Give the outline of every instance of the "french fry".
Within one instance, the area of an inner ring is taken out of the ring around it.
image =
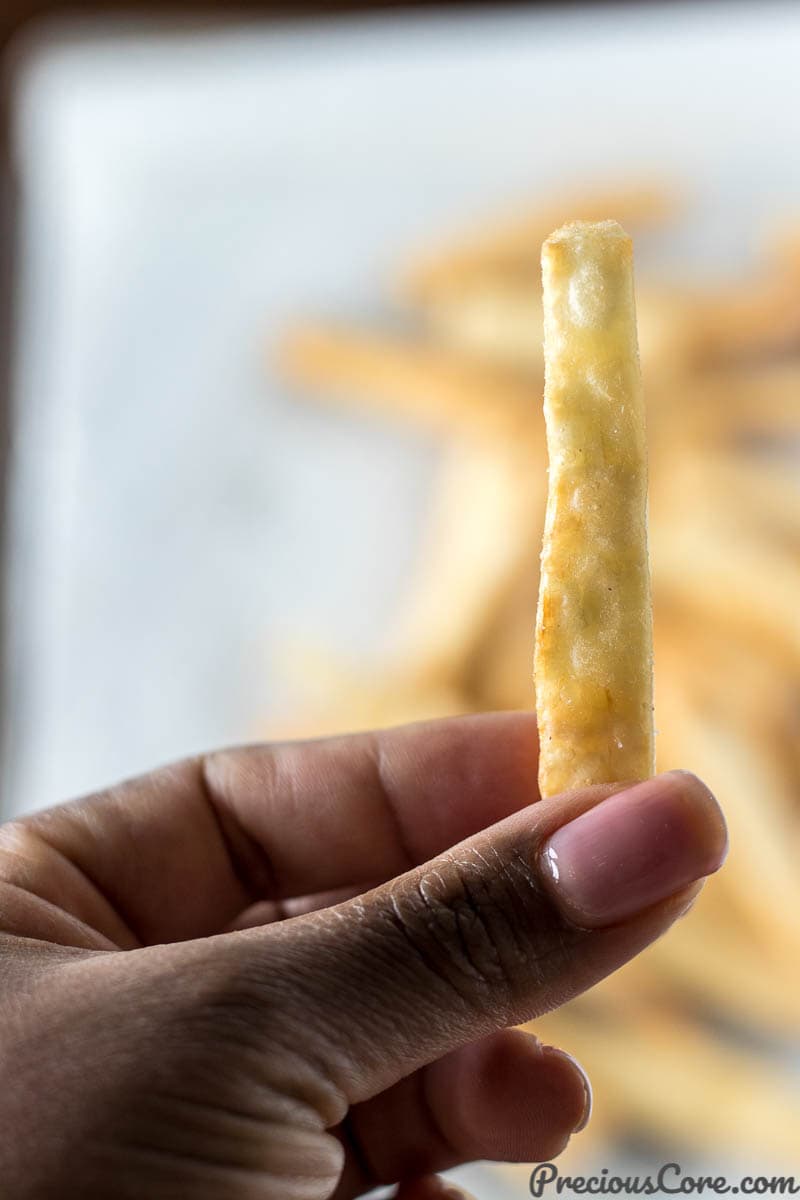
[[[800,1024],[796,1000],[799,981],[797,968],[784,956],[780,962],[755,936],[744,936],[741,927],[715,919],[714,910],[708,903],[717,890],[712,882],[700,897],[690,918],[657,943],[644,960],[638,962],[628,982],[641,995],[649,988],[651,997],[663,1002],[666,997],[702,1010],[706,1014],[715,1013],[742,1031],[755,1027],[761,1034],[773,1037],[796,1037]]]
[[[534,632],[530,615],[536,611],[538,587],[538,575],[532,568],[529,549],[524,560],[524,566],[519,572],[488,630],[484,644],[476,649],[473,674],[469,681],[480,707],[487,709],[522,709],[530,704],[530,679],[534,653]],[[533,538],[534,544],[541,543],[544,509],[542,505]]]
[[[694,374],[682,377],[679,383],[672,377],[657,380],[648,389],[650,400],[648,408],[654,443],[660,446],[659,457],[665,461],[673,460],[688,447],[702,448],[708,445],[733,447],[747,453],[770,447],[786,450],[787,445],[800,446],[800,363],[791,360],[737,369],[728,368],[701,375]]]
[[[580,1019],[581,1007],[573,1004],[537,1020],[532,1029],[538,1036],[565,1047],[582,1061],[593,1080],[598,1103],[606,1118],[629,1133],[665,1138],[701,1152],[711,1143],[728,1155],[743,1155],[783,1167],[795,1162],[800,1111],[797,1090],[789,1076],[751,1051],[710,1037],[700,1025],[675,1012],[657,1008],[637,1012],[629,1007],[622,1012],[589,1010]]]
[[[569,214],[587,221],[601,221],[609,211],[630,224],[645,225],[660,224],[675,208],[674,194],[661,184],[632,183],[626,187],[598,187],[592,192],[584,188],[544,202],[538,200],[503,218],[487,222],[457,239],[451,245],[420,253],[405,270],[400,290],[406,298],[423,302],[467,287],[476,280],[527,274],[531,283],[537,278],[539,267],[538,248],[551,230],[560,225]]]
[[[466,688],[473,659],[504,600],[529,558],[530,548],[539,535],[544,496],[544,470],[530,469],[538,454],[537,442],[526,439],[503,447],[462,439],[446,452],[439,491],[413,589],[392,637],[392,660],[405,665],[405,671],[414,675],[424,689],[443,686]]]
[[[764,358],[784,352],[800,344],[800,291],[795,277],[779,274],[751,280],[734,288],[729,288],[706,297],[700,296],[694,306],[693,329],[690,335],[694,357],[698,363],[717,362],[721,363],[750,358]]]
[[[436,434],[477,435],[498,434],[513,435],[522,427],[531,426],[527,418],[530,401],[529,385],[515,376],[490,367],[482,371],[459,354],[440,346],[341,326],[309,325],[295,327],[284,339],[278,353],[278,365],[284,378],[291,384],[312,390],[318,398],[349,402],[364,412],[414,421]]]
[[[530,278],[512,279],[478,281],[455,294],[438,299],[426,307],[423,314],[428,332],[445,344],[479,362],[483,360],[500,368],[527,372],[540,380],[544,369],[541,343],[531,336],[531,329],[541,328],[542,316],[541,302]]]
[[[539,780],[542,796],[595,783],[646,778],[653,772],[652,624],[646,530],[647,487],[643,397],[637,351],[631,244],[618,223],[568,224],[544,242],[543,254],[546,376],[545,407],[550,474],[540,580],[535,653],[536,700],[541,742]]]
[[[797,877],[794,849],[784,821],[792,803],[786,772],[769,754],[759,753],[751,737],[742,738],[738,724],[729,722],[723,714],[698,703],[685,674],[666,662],[660,645],[656,647],[659,666],[657,696],[659,711],[659,769],[665,770],[690,764],[724,800],[731,836],[731,848],[725,871],[714,881],[715,887],[725,892],[738,917],[762,943],[773,946],[775,954],[797,961],[800,956],[800,882]]]
[[[644,289],[640,323],[647,336],[642,337],[642,351],[651,367],[674,377],[677,371],[686,371],[768,358],[800,345],[800,294],[796,280],[784,274],[772,273],[751,278],[734,286],[710,288],[665,287]]]
[[[800,220],[796,211],[793,215],[785,213],[773,219],[765,230],[761,230],[760,247],[770,265],[776,270],[786,275],[793,276],[796,280],[800,275]]]
[[[772,545],[777,552],[784,545],[794,553],[800,552],[800,482],[797,471],[779,459],[761,457],[724,447],[707,447],[701,452],[689,445],[670,457],[668,468],[651,475],[651,507],[669,512],[671,523],[690,522],[698,511],[725,514],[726,523],[731,524],[731,510],[735,511],[735,523],[741,537]]]
[[[800,563],[792,556],[775,554],[771,548],[754,540],[742,539],[736,521],[720,512],[710,519],[707,513],[699,512],[689,526],[653,525],[654,585],[662,595],[694,609],[696,615],[712,626],[722,620],[741,637],[753,638],[753,644],[769,648],[769,653],[784,654],[794,670],[800,670],[800,624],[797,617],[797,597],[800,593]]]
[[[745,1032],[755,1027],[765,1037],[795,1036],[800,1028],[796,999],[800,978],[800,968],[785,944],[781,954],[741,922],[726,885],[730,872],[708,881],[687,918],[676,924],[668,936],[657,941],[643,954],[597,985],[594,994],[622,1011],[634,998],[636,1005],[668,1004],[682,1011],[718,1016],[727,1026]]]

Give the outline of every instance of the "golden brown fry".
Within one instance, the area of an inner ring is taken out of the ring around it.
[[[531,336],[532,330],[541,328],[542,320],[541,299],[531,278],[478,280],[457,292],[437,298],[424,307],[423,314],[428,332],[448,345],[474,359],[496,365],[500,368],[526,372],[540,379],[543,372],[542,346],[539,340]]]
[[[527,552],[524,565],[512,583],[506,596],[486,634],[485,642],[476,651],[472,676],[468,683],[482,709],[524,709],[530,704],[530,683],[534,654],[534,630],[531,618],[536,611],[538,588],[538,576]],[[534,544],[541,543],[544,511],[542,506],[533,536]]]
[[[631,242],[614,221],[597,224],[573,223],[550,237],[543,247],[546,376],[545,405],[550,473],[541,569],[535,657],[536,700],[541,742],[539,778],[542,796],[596,783],[648,777],[653,771],[652,677],[652,626],[646,530],[647,485],[644,410],[637,350]]]
[[[731,905],[728,889],[724,885],[727,870],[707,883],[688,916],[648,950],[596,986],[592,995],[622,1010],[634,1001],[636,1007],[652,1004],[668,1004],[682,1010],[719,1015],[727,1025],[745,1030],[755,1026],[768,1036],[794,1036],[800,1029],[800,1020],[796,1000],[800,978],[800,965],[785,953],[778,957],[773,947],[756,936],[741,921],[735,905]]]
[[[279,351],[279,366],[284,377],[293,384],[312,390],[322,399],[344,400],[368,412],[415,420],[423,427],[440,434],[510,434],[526,426],[536,429],[529,420],[530,385],[516,376],[488,367],[482,370],[458,353],[435,345],[344,327],[318,325],[297,327],[286,336]]]
[[[694,609],[696,618],[713,624],[722,620],[741,637],[753,638],[754,645],[768,647],[772,653],[785,654],[787,669],[800,671],[800,624],[798,620],[797,597],[800,593],[800,561],[786,554],[776,554],[768,545],[744,538],[733,514],[715,513],[713,517],[707,512],[696,512],[692,524],[682,525],[657,524],[652,527],[654,586],[662,596]]]
[[[760,248],[770,266],[775,270],[787,276],[793,276],[796,280],[800,274],[800,220],[796,212],[792,214],[786,213],[772,220],[766,229],[761,231]]]
[[[788,833],[786,821],[794,801],[785,765],[760,748],[750,729],[746,732],[719,707],[700,702],[687,674],[688,653],[681,662],[669,657],[661,641],[656,646],[658,710],[659,714],[658,763],[660,771],[690,765],[723,800],[732,838],[728,862],[713,886],[724,892],[737,917],[764,945],[772,945],[776,954],[797,961],[800,956],[800,881],[797,877],[795,847]],[[727,680],[728,687],[735,688],[736,680]]]
[[[684,455],[726,452],[753,457],[767,453],[773,456],[773,461],[792,465],[800,448],[800,370],[794,361],[757,368],[716,370],[703,375],[687,374],[671,378],[651,371],[648,375],[647,415],[654,483],[665,482],[661,495],[653,494],[653,509],[659,520],[670,523],[673,504],[668,493],[670,471],[677,468]],[[734,509],[740,512],[742,506],[737,502]]]
[[[775,457],[758,456],[722,446],[698,449],[690,445],[683,447],[651,475],[650,497],[652,510],[662,512],[675,525],[690,524],[697,512],[724,513],[729,524],[731,511],[736,512],[735,523],[741,537],[769,543],[777,554],[783,546],[792,553],[800,553],[800,476],[795,468]]]
[[[796,790],[797,767],[800,763],[797,747],[798,721],[800,717],[800,675],[787,668],[785,648],[771,647],[760,641],[754,645],[723,613],[714,624],[697,624],[691,607],[670,615],[663,601],[658,606],[656,621],[656,660],[668,673],[666,679],[678,680],[692,702],[745,737],[752,749],[766,759],[784,780],[778,792],[763,801],[768,806],[780,800],[784,807],[780,820],[795,823],[797,815]]]
[[[424,301],[468,287],[476,278],[482,282],[491,277],[526,274],[531,285],[537,279],[539,270],[539,247],[550,231],[571,217],[592,222],[602,220],[610,211],[631,225],[650,225],[660,223],[675,210],[675,201],[670,190],[660,185],[633,183],[627,187],[598,187],[593,192],[584,188],[544,202],[538,199],[529,206],[496,221],[487,222],[442,248],[422,253],[407,267],[401,286],[406,298]]]
[[[433,684],[465,688],[473,657],[511,587],[530,557],[530,546],[538,541],[545,486],[544,470],[530,469],[537,452],[537,444],[525,439],[503,445],[462,440],[446,453],[439,493],[413,591],[393,637],[394,659],[426,689]]]
[[[704,1152],[710,1144],[729,1154],[753,1158],[757,1156],[781,1169],[796,1161],[796,1143],[800,1114],[797,1090],[789,1077],[755,1053],[714,1038],[706,1029],[675,1012],[652,1007],[649,1012],[590,1011],[580,1020],[580,1006],[572,1004],[537,1020],[534,1029],[538,1036],[568,1048],[586,1066],[609,1117],[621,1131],[659,1138]]]
[[[796,999],[800,978],[794,964],[785,957],[779,962],[755,936],[745,936],[742,929],[730,923],[726,926],[714,919],[713,911],[705,903],[717,891],[713,881],[702,895],[691,917],[654,946],[645,960],[638,961],[630,981],[640,995],[645,994],[648,978],[650,997],[663,1002],[667,998],[699,1007],[707,1014],[713,1012],[743,1029],[754,1028],[767,1035],[795,1037],[800,1029]]]
[[[800,292],[795,278],[783,275],[748,281],[744,284],[706,295],[698,294],[686,311],[686,334],[693,358],[700,365],[712,362],[721,363],[750,358],[766,357],[798,346],[800,342]]]

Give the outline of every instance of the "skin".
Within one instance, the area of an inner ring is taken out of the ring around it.
[[[193,759],[79,801],[0,827],[0,1128],[0,1177],[15,1200],[64,1197],[170,1200],[349,1200],[379,1183],[399,1182],[398,1200],[431,1200],[448,1195],[435,1172],[475,1159],[534,1161],[555,1157],[587,1113],[584,1077],[571,1058],[507,1027],[561,1004],[637,954],[687,909],[699,883],[612,926],[589,929],[570,923],[543,880],[540,849],[548,835],[613,792],[607,785],[538,802],[535,718],[500,713],[317,742],[253,747]],[[698,820],[697,840],[720,838],[720,819]],[[684,787],[703,787],[688,775]]]

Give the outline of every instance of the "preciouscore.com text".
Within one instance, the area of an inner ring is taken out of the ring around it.
[[[553,1187],[558,1195],[567,1192],[577,1195],[596,1195],[649,1196],[661,1194],[676,1195],[730,1194],[753,1195],[794,1195],[800,1192],[800,1186],[794,1176],[743,1176],[733,1183],[723,1176],[705,1176],[684,1174],[679,1164],[669,1163],[662,1165],[655,1174],[643,1176],[611,1174],[608,1168],[603,1168],[597,1176],[560,1175],[555,1164],[548,1162],[536,1166],[530,1175],[530,1195],[538,1198],[542,1197],[547,1189]]]

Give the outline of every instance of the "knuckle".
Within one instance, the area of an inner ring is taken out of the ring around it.
[[[425,963],[468,1003],[512,1012],[519,997],[552,971],[552,959],[566,950],[549,905],[541,893],[535,870],[524,857],[502,855],[491,847],[481,851],[471,848],[449,853],[416,874],[412,887],[397,888],[392,895],[395,917],[405,936]]]

